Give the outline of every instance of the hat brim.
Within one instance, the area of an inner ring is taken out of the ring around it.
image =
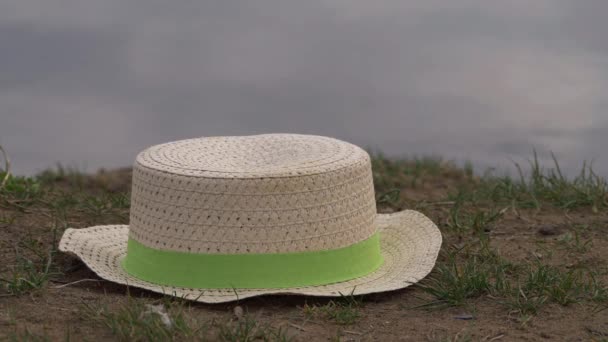
[[[75,255],[100,277],[109,281],[204,303],[215,303],[228,302],[255,296],[273,294],[285,294],[319,296],[338,296],[350,294],[357,295],[389,291],[404,288],[416,283],[429,274],[435,264],[442,242],[442,236],[436,225],[421,212],[406,210],[397,213],[377,215],[376,223],[380,236],[381,249],[384,259],[383,265],[375,271],[365,276],[346,281],[324,285],[287,288],[249,289],[196,289],[164,286],[141,280],[130,275],[122,269],[121,262],[126,255],[129,226],[125,225],[111,225],[97,226],[81,229],[66,229],[58,249]]]

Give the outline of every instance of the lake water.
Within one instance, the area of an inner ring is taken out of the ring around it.
[[[130,165],[139,150],[153,144],[196,136],[294,132],[332,136],[394,155],[438,155],[459,161],[471,160],[481,168],[492,166],[507,169],[513,160],[523,162],[537,149],[545,162],[552,150],[571,175],[587,160],[594,160],[597,172],[608,177],[608,41],[604,35],[608,32],[607,1],[447,1],[431,0],[409,1],[318,0],[308,1],[189,1],[108,0],[104,1],[7,0],[0,2],[0,143],[9,151],[15,173],[31,174],[59,162],[88,171]]]

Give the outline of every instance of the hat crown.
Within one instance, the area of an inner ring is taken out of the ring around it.
[[[370,157],[363,149],[349,143],[326,137],[289,134],[267,134],[263,135],[232,137],[208,137],[184,140],[153,146],[138,155],[134,166],[130,226],[130,237],[154,249],[217,254],[280,253],[327,250],[345,247],[369,238],[375,231],[374,221],[376,212]]]
[[[332,138],[318,136],[291,134],[265,134],[249,136],[230,136],[208,137],[176,141],[150,147],[138,155],[136,163],[149,168],[187,176],[198,176],[216,178],[250,178],[300,176],[317,173],[330,172],[360,161],[366,158],[367,153],[357,146]]]

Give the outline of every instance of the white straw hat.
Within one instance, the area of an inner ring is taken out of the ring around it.
[[[409,210],[391,214],[377,214],[370,157],[364,150],[349,143],[327,137],[289,134],[228,137],[208,137],[178,141],[150,147],[138,155],[134,164],[129,225],[108,225],[66,230],[60,242],[59,249],[76,255],[100,277],[114,282],[207,303],[231,301],[264,294],[296,294],[322,296],[358,295],[404,288],[421,280],[433,269],[443,239],[436,225],[421,213]]]

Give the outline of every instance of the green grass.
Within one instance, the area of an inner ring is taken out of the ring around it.
[[[448,241],[459,241],[460,247],[444,246],[443,253],[431,275],[418,286],[433,298],[422,307],[466,306],[473,299],[486,296],[497,300],[511,310],[524,317],[535,315],[545,304],[552,303],[567,306],[583,302],[593,302],[604,308],[607,294],[605,285],[591,272],[579,268],[567,269],[536,263],[511,263],[499,257],[491,245],[493,227],[500,224],[505,212],[510,208],[539,210],[548,207],[565,210],[588,209],[593,213],[608,210],[608,188],[604,179],[597,176],[590,166],[585,163],[578,176],[571,179],[564,176],[557,160],[553,158],[554,166],[548,170],[541,167],[535,153],[528,172],[524,172],[518,164],[519,180],[508,177],[496,177],[490,174],[479,177],[465,177],[449,194],[445,203],[452,203],[448,208],[444,228]],[[567,232],[561,235],[550,245],[564,250],[574,258],[584,255],[594,246],[587,225],[575,225]]]
[[[130,194],[121,192],[115,193],[104,193],[93,195],[83,192],[76,192],[60,190],[56,190],[44,199],[39,201],[40,205],[49,209],[57,216],[64,218],[68,214],[80,216],[88,222],[100,224],[105,223],[128,223],[129,210],[130,206]]]
[[[104,305],[95,305],[83,304],[83,316],[98,323],[107,328],[118,341],[162,341],[185,340],[199,340],[204,339],[206,331],[205,325],[199,324],[188,319],[183,306],[163,300],[159,305],[166,307],[166,313],[171,323],[164,322],[160,314],[150,308],[144,300],[140,300],[129,297],[128,302],[115,309],[111,309]]]
[[[589,208],[594,212],[608,208],[608,184],[605,179],[597,175],[590,164],[584,163],[578,175],[571,178],[565,176],[557,159],[553,155],[553,165],[549,167],[542,167],[535,151],[526,170],[519,164],[514,164],[518,172],[517,177],[497,176],[488,171],[481,177],[474,176],[472,163],[467,162],[461,169],[452,162],[447,162],[439,158],[417,158],[405,160],[390,159],[381,153],[372,153],[372,164],[377,203],[381,206],[399,208],[404,205],[404,197],[407,197],[407,189],[416,189],[422,184],[434,179],[453,180],[456,185],[445,200],[478,205],[486,205],[491,204],[498,207],[532,208],[537,209],[547,206],[564,209]]]
[[[21,330],[17,330],[9,333],[6,340],[13,342],[43,342],[52,341],[49,337],[43,334],[38,334],[34,332],[27,328]],[[70,341],[67,338],[66,341]]]
[[[418,286],[424,291],[436,299],[422,306],[436,307],[455,306],[463,305],[467,299],[474,298],[489,293],[492,286],[492,276],[489,265],[481,261],[476,257],[471,258],[459,263],[454,255],[449,255],[447,260],[438,264],[432,274]]]
[[[106,194],[108,193],[98,196],[87,196],[81,199],[79,206],[84,213],[93,217],[94,218],[100,218],[104,216],[117,216],[120,218],[128,218],[127,214],[124,209],[130,209],[130,199],[129,194],[122,193],[112,194]]]
[[[446,163],[439,157],[417,157],[406,159],[395,159],[386,157],[382,152],[371,152],[372,162],[372,168],[380,179],[387,179],[385,180],[395,179],[402,175],[408,175],[418,179],[426,175],[439,175],[446,170],[445,165]],[[392,183],[391,185],[396,185],[396,183]]]
[[[506,307],[519,315],[525,321],[529,320],[530,316],[536,315],[540,309],[547,301],[547,297],[524,292],[521,288],[516,288],[510,296],[506,297],[506,299],[502,302]]]
[[[86,184],[87,176],[83,171],[76,167],[66,167],[59,163],[58,163],[55,168],[49,168],[43,171],[36,175],[36,179],[42,183],[46,185],[53,186],[58,183],[64,183],[71,187],[80,188]]]
[[[31,239],[23,239],[16,249],[16,259],[14,264],[8,266],[8,271],[4,273],[0,280],[2,284],[2,288],[8,295],[20,295],[36,291],[43,289],[51,277],[59,273],[54,270],[53,263],[53,259],[54,251],[45,252],[44,247],[39,245],[36,241]],[[22,250],[27,251],[33,257],[26,257]]]
[[[450,209],[447,225],[448,230],[462,236],[468,233],[470,233],[478,237],[490,231],[494,223],[498,222],[503,215],[505,211],[492,208],[488,210],[480,208],[464,209],[461,201],[455,201],[455,204]]]
[[[572,209],[584,207],[590,208],[595,212],[601,209],[608,208],[608,185],[605,179],[595,173],[591,165],[584,163],[578,175],[571,179],[563,175],[559,161],[553,156],[553,167],[546,169],[541,166],[535,151],[534,156],[529,162],[529,169],[525,172],[520,164],[515,164],[519,172],[519,179],[508,177],[497,177],[489,174],[479,179],[479,181],[462,187],[452,195],[452,199],[463,198],[476,204],[489,202],[494,204],[511,205],[520,208],[531,208],[540,209],[544,204],[564,209]]]
[[[244,316],[244,317],[233,322],[219,324],[219,332],[216,338],[221,341],[234,342],[265,341],[291,341],[292,339],[287,333],[287,331],[281,328],[274,328],[268,325],[258,323],[255,319],[247,315]]]
[[[127,302],[115,308],[110,308],[106,305],[82,304],[82,313],[84,317],[97,323],[104,327],[119,341],[204,341],[208,340],[217,341],[292,341],[291,337],[287,334],[287,330],[260,323],[249,315],[245,315],[239,319],[220,322],[200,322],[193,318],[192,313],[194,309],[189,307],[190,303],[177,299],[163,299],[152,302],[148,300],[129,297]],[[150,305],[162,306],[161,312],[166,314],[165,320],[155,309],[151,309]]]
[[[9,175],[0,191],[0,228],[8,228],[19,218],[32,213],[43,215],[48,222],[55,225],[49,232],[32,239],[29,234],[17,241],[14,246],[8,246],[7,251],[13,251],[12,261],[0,266],[0,290],[9,295],[21,295],[38,291],[44,288],[51,277],[59,274],[60,269],[53,257],[56,252],[58,240],[63,230],[77,219],[81,225],[88,225],[104,223],[127,223],[131,196],[127,193],[102,191],[96,194],[89,193],[81,188],[73,188],[78,184],[84,184],[84,179],[90,177],[73,170],[69,170],[59,167],[57,172],[46,171],[35,177],[25,177]],[[54,187],[52,182],[58,181],[68,182],[69,187]],[[4,179],[6,172],[0,172],[0,180]]]
[[[351,325],[356,323],[362,316],[361,311],[362,304],[361,299],[351,295],[342,295],[342,296],[323,305],[311,305],[305,304],[302,311],[307,318],[316,318],[320,317],[331,321],[341,325]]]
[[[18,259],[16,264],[11,267],[8,276],[5,278],[0,278],[0,282],[4,284],[3,288],[8,294],[15,295],[19,295],[42,289],[47,283],[51,274],[50,271],[50,262],[41,267],[41,265],[24,258]]]
[[[397,207],[402,204],[401,195],[402,189],[409,188],[418,188],[425,178],[446,176],[460,178],[465,178],[470,170],[462,170],[455,167],[453,163],[445,162],[440,158],[436,157],[427,157],[402,160],[389,159],[381,153],[372,152],[372,165],[374,185],[376,190],[376,198],[379,205],[386,205],[392,207]]]
[[[2,188],[0,188],[0,204],[13,207],[20,208],[26,207],[34,204],[36,200],[42,196],[42,190],[40,182],[36,178],[19,176],[9,175],[6,182]],[[0,172],[0,180],[6,176],[6,172]]]
[[[0,215],[0,228],[8,227],[14,223],[16,219],[16,215],[12,214],[4,214]]]
[[[594,271],[579,268],[575,269],[565,270],[548,265],[537,264],[532,266],[528,266],[527,273],[527,277],[523,285],[526,292],[534,294],[538,296],[546,296],[549,301],[565,306],[586,301],[590,301],[600,303],[608,303],[607,293],[608,287],[602,282],[598,278]]]
[[[432,296],[432,299],[419,307],[438,308],[467,305],[468,300],[488,295],[498,297],[504,296],[510,289],[509,279],[519,271],[520,266],[513,263],[500,256],[490,245],[490,238],[488,234],[482,233],[477,237],[470,236],[467,243],[460,247],[452,246],[443,249],[433,272],[417,285],[426,293]]]
[[[583,299],[581,296],[583,291],[582,273],[578,270],[572,270],[565,272],[553,267],[546,265],[539,264],[531,266],[527,269],[527,276],[522,285],[519,292],[527,294],[527,297],[542,298],[546,301],[550,300],[564,306],[571,304]]]
[[[592,239],[586,239],[582,237],[582,233],[578,230],[575,230],[571,232],[566,232],[563,236],[559,237],[558,241],[561,246],[568,251],[572,253],[579,254],[583,254],[588,252],[593,245]]]
[[[55,224],[48,232],[46,236],[42,234],[33,234],[29,233],[9,248],[13,251],[13,259],[9,262],[9,254],[5,254],[5,260],[4,264],[0,266],[0,288],[5,294],[17,296],[36,292],[45,288],[49,280],[62,274],[60,268],[56,263],[57,246],[60,235],[58,226]]]
[[[525,316],[534,315],[545,303],[554,303],[564,306],[584,302],[593,302],[603,305],[608,304],[608,287],[591,271],[579,268],[566,270],[553,266],[538,263],[530,264],[513,264],[490,252],[484,252],[483,243],[481,248],[477,248],[473,253],[462,250],[449,252],[436,266],[432,274],[417,286],[434,298],[420,306],[435,308],[466,305],[468,300],[487,295],[497,299],[511,309]]]

